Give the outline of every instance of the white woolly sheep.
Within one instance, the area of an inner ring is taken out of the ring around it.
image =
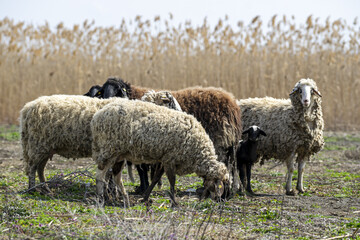
[[[29,189],[33,189],[35,185],[35,177],[37,172],[41,183],[45,182],[44,169],[48,160],[55,154],[68,158],[78,158],[91,157],[91,147],[92,137],[90,127],[90,123],[92,118],[95,113],[107,104],[113,102],[115,98],[106,99],[90,98],[85,96],[69,95],[55,95],[51,96],[44,96],[28,103],[24,106],[20,113],[20,123],[21,141],[23,153],[23,158],[25,162],[25,171],[29,178]],[[164,93],[159,93],[159,97],[163,99],[164,103],[168,105],[173,99],[166,99]],[[147,100],[158,100],[153,93],[154,97]],[[161,100],[156,102],[161,105]]]
[[[241,136],[242,127],[241,126],[241,112],[232,94],[220,88],[206,87],[208,88],[196,87],[193,87],[175,91],[171,91],[171,93],[177,100],[183,111],[194,116],[203,126],[213,142],[218,156],[218,160],[225,163],[231,173],[231,177],[234,178],[233,185],[233,189],[237,190],[239,186],[239,180],[236,166],[235,151],[236,146]],[[107,83],[110,92],[118,92],[120,87],[125,87],[127,93],[130,99],[139,99],[150,89],[132,85],[119,79],[121,83],[115,83],[111,82]]]
[[[265,160],[273,158],[286,163],[288,171],[286,177],[286,195],[294,195],[291,185],[292,176],[294,169],[294,158],[297,154],[298,170],[298,179],[296,188],[300,193],[304,192],[303,183],[303,173],[305,164],[310,158],[314,154],[320,151],[324,144],[323,133],[324,123],[322,115],[321,100],[321,95],[315,82],[311,79],[302,79],[296,83],[294,88],[290,95],[290,99],[275,99],[270,97],[245,99],[237,101],[242,111],[242,124],[245,129],[253,125],[260,126],[268,135],[268,137],[260,139],[257,150],[258,156],[257,160],[262,159],[261,164]]]
[[[103,195],[104,179],[106,171],[115,164],[126,159],[135,164],[147,163],[148,164],[161,163],[163,167],[156,173],[153,181],[145,193],[144,200],[148,199],[152,189],[165,171],[170,183],[170,195],[173,205],[177,204],[175,197],[175,174],[182,175],[194,172],[199,176],[204,178],[204,184],[214,197],[220,197],[224,191],[223,183],[229,182],[229,175],[225,164],[218,162],[213,143],[202,126],[194,117],[183,112],[173,110],[137,100],[129,101],[119,98],[116,103],[110,104],[95,114],[91,123],[93,138],[92,150],[94,159],[98,165],[96,177],[97,181],[97,191],[99,195]],[[114,178],[124,196],[124,204],[129,207],[129,199],[121,179],[121,170]]]

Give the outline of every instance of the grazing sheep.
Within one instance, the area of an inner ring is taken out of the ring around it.
[[[225,162],[231,174],[233,180],[233,189],[236,190],[239,188],[239,182],[236,164],[235,153],[235,148],[241,136],[242,129],[241,124],[241,112],[232,94],[225,91],[223,89],[210,87],[205,88],[199,87],[194,87],[176,91],[170,91],[173,96],[175,97],[183,111],[194,116],[203,126],[213,142],[215,147],[216,153],[220,162]],[[126,89],[130,99],[139,99],[150,89],[131,85],[128,83],[122,82],[122,86],[126,85]],[[117,88],[115,84],[110,87]]]
[[[286,178],[286,195],[293,195],[294,193],[291,187],[292,176],[294,169],[294,158],[297,154],[298,170],[298,179],[296,188],[300,193],[304,192],[303,183],[303,173],[305,164],[310,158],[314,154],[320,151],[324,145],[323,133],[324,123],[322,115],[321,100],[321,95],[315,82],[311,79],[302,79],[296,83],[294,88],[290,95],[290,99],[276,99],[268,97],[262,98],[254,98],[239,100],[238,103],[242,112],[242,123],[245,128],[255,125],[260,126],[269,136],[259,140],[258,148],[258,161],[261,157],[262,162],[269,159],[274,158],[286,163],[288,171]]]
[[[55,154],[68,158],[76,158],[91,157],[91,147],[92,137],[90,127],[90,122],[93,116],[96,112],[107,104],[112,102],[114,99],[106,99],[90,98],[86,96],[56,95],[51,96],[44,96],[28,103],[23,107],[20,113],[20,123],[21,141],[23,153],[23,158],[25,161],[25,171],[29,178],[29,190],[35,186],[35,176],[37,171],[40,181],[45,183],[44,169],[47,162]]]
[[[195,172],[199,176],[204,178],[204,184],[213,195],[219,197],[223,193],[224,187],[223,183],[227,183],[229,179],[227,168],[223,163],[218,162],[213,143],[202,126],[194,117],[183,112],[177,111],[141,101],[129,101],[119,98],[114,104],[110,104],[95,114],[91,123],[93,138],[92,150],[94,159],[98,165],[96,177],[98,194],[102,197],[106,171],[115,164],[126,159],[135,164],[145,163],[150,164],[161,163],[163,167],[157,171],[154,180],[145,193],[144,200],[147,200],[154,186],[165,171],[170,183],[170,195],[173,205],[177,204],[174,196],[175,192],[175,175],[183,175]],[[121,179],[121,168],[114,178],[124,196],[124,204],[129,207],[129,199]]]
[[[236,151],[237,165],[240,175],[240,179],[243,185],[247,191],[251,194],[253,194],[250,181],[251,179],[251,169],[252,165],[256,162],[257,158],[257,152],[258,140],[261,135],[266,136],[266,133],[257,126],[253,125],[255,126],[251,126],[245,131],[241,134],[247,134],[248,136],[247,140],[239,142],[239,146]],[[245,182],[245,175],[247,180]]]
[[[96,96],[100,94],[99,92],[101,88],[101,86],[97,85],[95,85],[91,87],[88,92],[84,94],[84,96],[93,97],[98,97]]]
[[[35,186],[35,176],[37,171],[40,181],[45,183],[44,169],[48,160],[55,154],[68,158],[75,158],[91,157],[91,148],[92,136],[90,128],[90,122],[94,114],[104,106],[116,100],[115,98],[107,99],[90,98],[85,96],[67,95],[55,95],[51,96],[44,96],[28,103],[24,106],[20,113],[20,123],[21,141],[23,152],[23,158],[25,161],[25,171],[29,178],[29,190]],[[156,100],[158,104],[163,104],[168,105],[173,101],[173,97],[166,99],[164,93],[159,93],[157,98],[155,93],[153,93],[154,97],[146,100]],[[159,102],[158,98],[162,98],[164,103]]]

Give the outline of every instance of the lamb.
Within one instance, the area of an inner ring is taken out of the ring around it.
[[[193,87],[175,91],[169,91],[175,97],[183,111],[194,116],[202,125],[210,137],[214,144],[218,160],[225,163],[231,173],[234,191],[239,188],[239,183],[235,155],[235,148],[241,136],[242,129],[241,124],[241,112],[232,94],[227,92],[220,88],[206,87],[208,88],[197,87]],[[123,81],[122,86],[126,85],[126,89],[130,99],[140,99],[149,89],[132,85]],[[146,190],[148,186],[139,186]],[[114,83],[111,88],[118,88]]]
[[[41,183],[45,181],[44,169],[48,160],[55,154],[68,158],[78,158],[91,157],[92,153],[91,150],[92,136],[90,128],[90,123],[93,116],[96,112],[106,105],[114,101],[116,99],[106,99],[90,98],[86,96],[66,95],[55,95],[51,96],[44,96],[28,103],[23,107],[20,113],[20,123],[21,141],[23,153],[23,158],[25,162],[25,171],[29,178],[29,189],[35,188],[35,176],[37,171]],[[158,104],[170,104],[173,98],[167,100],[166,96],[171,96],[163,93],[152,93],[153,97],[146,100],[156,100]],[[157,99],[160,97],[163,101],[163,103]]]
[[[241,134],[247,134],[248,136],[247,140],[239,142],[239,146],[236,151],[237,165],[239,172],[241,181],[247,192],[253,195],[254,194],[251,188],[251,182],[250,184],[251,176],[251,169],[252,165],[256,162],[257,158],[257,152],[258,140],[261,135],[266,136],[266,133],[257,126],[253,125],[255,126],[251,126],[245,131]],[[245,182],[245,175],[247,180]]]
[[[310,160],[310,157],[321,150],[324,145],[323,133],[324,123],[322,114],[321,99],[321,95],[314,80],[310,79],[301,79],[296,83],[294,88],[290,94],[290,99],[275,99],[270,97],[245,99],[237,101],[242,111],[242,125],[246,128],[252,125],[260,126],[269,136],[259,140],[257,151],[258,156],[257,160],[262,159],[261,163],[272,158],[277,159],[286,163],[288,171],[286,177],[286,194],[291,196],[295,194],[291,186],[292,175],[294,170],[294,157],[297,156],[296,160],[298,163],[298,179],[296,188],[300,193],[304,192],[303,181],[303,173],[306,162]]]
[[[204,184],[214,197],[220,197],[229,182],[229,174],[225,164],[217,161],[217,157],[213,143],[200,123],[194,117],[183,112],[173,110],[137,100],[129,101],[120,98],[115,102],[107,106],[95,114],[91,123],[91,129],[93,136],[93,142],[92,146],[93,158],[98,165],[96,176],[97,182],[97,193],[102,197],[106,171],[115,164],[121,162],[125,159],[135,164],[152,164],[161,163],[163,167],[156,172],[153,182],[144,194],[144,200],[147,200],[153,188],[165,171],[170,183],[170,197],[173,205],[178,205],[175,196],[175,185],[176,175],[184,175],[194,172],[199,176],[204,178]],[[118,170],[114,178],[124,197],[124,205],[129,206],[129,199],[121,179],[121,169]]]

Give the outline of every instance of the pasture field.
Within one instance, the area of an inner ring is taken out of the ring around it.
[[[110,201],[104,208],[98,205],[95,194],[94,165],[91,159],[79,159],[75,161],[56,156],[48,164],[45,172],[53,195],[31,194],[27,193],[27,177],[24,173],[21,159],[21,148],[16,126],[6,126],[2,125],[0,131],[0,239],[214,239],[360,239],[360,132],[326,132],[325,137],[326,144],[324,149],[316,155],[306,167],[304,179],[306,193],[294,196],[285,196],[283,188],[286,170],[285,166],[272,161],[268,162],[261,166],[255,164],[252,182],[255,192],[260,195],[254,197],[237,195],[226,202],[219,203],[208,199],[200,202],[193,190],[202,185],[201,179],[192,174],[177,178],[176,188],[180,207],[171,209],[167,192],[169,186],[165,176],[162,189],[155,188],[151,196],[152,205],[146,205],[140,201],[142,197],[133,194],[138,181],[134,184],[129,181],[126,170],[123,175],[133,206],[127,209],[122,208],[121,201]],[[296,184],[296,175],[292,185]]]

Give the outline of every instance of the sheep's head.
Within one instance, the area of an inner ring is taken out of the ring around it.
[[[100,98],[107,98],[116,97],[129,98],[131,93],[131,90],[130,85],[123,81],[122,79],[118,78],[111,77],[107,79],[107,80],[99,91],[98,90],[97,96]]]
[[[213,200],[219,201],[219,200],[227,198],[230,194],[230,186],[229,173],[227,172],[222,179],[209,179],[205,178],[204,181],[204,191],[201,197],[202,199],[208,197],[210,193],[210,195]]]
[[[84,94],[84,96],[95,97],[97,97],[98,93],[101,88],[101,86],[97,85],[95,85],[91,87],[88,92]]]
[[[156,92],[153,90],[146,92],[141,99],[143,101],[151,102],[157,105],[168,107],[168,108],[176,110],[181,111],[181,108],[177,101],[172,95],[170,92],[166,91],[160,91]]]
[[[309,108],[313,104],[314,96],[318,97],[322,97],[320,93],[317,88],[315,81],[311,79],[302,79],[296,83],[294,88],[290,94],[289,93],[292,102],[296,101],[300,101],[302,105],[305,109]]]
[[[248,139],[252,141],[257,141],[259,139],[260,135],[266,136],[266,133],[259,127],[255,125],[251,126],[241,134],[245,135],[243,134],[248,134]]]

